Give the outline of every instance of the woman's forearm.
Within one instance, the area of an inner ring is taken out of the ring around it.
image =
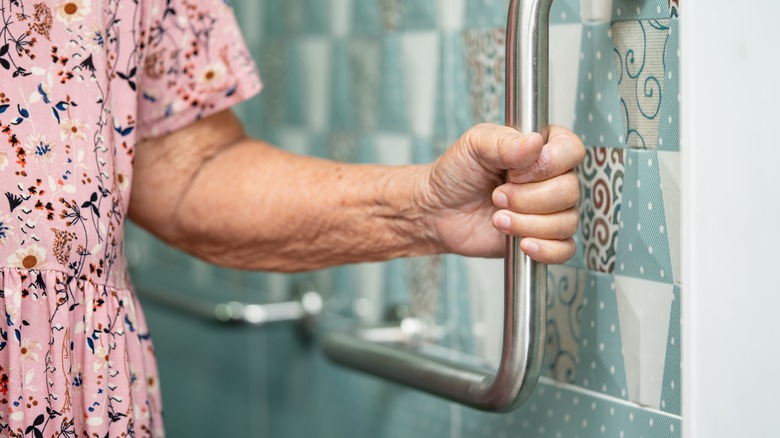
[[[422,183],[428,170],[427,166],[408,166],[394,167],[348,164],[291,154],[228,129],[224,145],[206,133],[191,133],[189,138],[165,138],[157,141],[192,144],[159,144],[141,145],[141,156],[137,157],[135,178],[145,178],[144,184],[134,184],[131,214],[134,219],[169,243],[213,263],[234,268],[282,271],[301,271],[360,261],[379,261],[401,256],[430,254],[438,251],[430,224],[419,198],[423,195]],[[234,120],[228,116],[222,123],[221,131]]]

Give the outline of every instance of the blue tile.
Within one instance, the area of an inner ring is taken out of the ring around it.
[[[284,106],[285,112],[285,122],[292,126],[303,127],[306,122],[306,104],[303,94],[304,86],[301,65],[301,60],[300,43],[293,42],[288,45],[287,53],[285,55],[286,68],[285,83],[285,102]]]
[[[380,82],[379,115],[378,124],[381,131],[404,133],[408,131],[408,114],[401,51],[400,38],[396,36],[387,36],[382,43]]]
[[[672,304],[672,308],[666,353],[666,358],[661,399],[661,410],[677,415],[681,415],[682,394],[681,355],[681,345],[682,341],[681,324],[681,287],[675,284],[674,293],[674,300]]]
[[[382,34],[382,24],[381,13],[378,0],[357,0],[353,1],[352,28],[353,34],[359,36],[378,36]]]
[[[612,5],[613,9],[612,17],[614,21],[638,19],[654,19],[669,18],[671,14],[669,7],[669,0],[614,0]]]
[[[582,328],[582,336],[576,373],[576,385],[617,398],[628,399],[625,364],[623,359],[621,335],[614,278],[610,275],[589,271],[586,278],[585,297],[583,301],[581,320]]]
[[[578,23],[582,22],[581,13],[580,0],[557,0],[553,2],[550,13],[550,24],[565,24]]]
[[[444,33],[441,38],[440,51],[440,65],[439,69],[434,132],[434,138],[442,140],[449,144],[458,139],[472,124],[469,112],[469,80],[464,56],[465,50],[461,36],[455,33]]]
[[[285,11],[284,6],[285,0],[268,0],[264,2],[265,9],[264,14],[263,27],[265,30],[264,38],[271,39],[281,38],[285,33],[285,20],[282,18],[285,17]]]
[[[680,31],[679,19],[671,19],[669,34],[664,54],[664,62],[665,72],[663,98],[661,105],[658,149],[668,151],[680,151],[680,145],[680,51],[679,43]]]
[[[327,35],[329,31],[330,5],[330,0],[303,0],[304,24],[303,30],[306,35]]]
[[[437,17],[436,2],[432,1],[408,0],[402,0],[401,7],[402,16],[401,19],[401,29],[406,31],[427,30],[432,30],[436,28],[437,22]]]
[[[651,151],[628,149],[625,159],[626,170],[624,183],[616,264],[615,273],[656,282],[671,284],[673,279],[664,205],[660,182],[657,152]]]
[[[466,0],[465,7],[465,16],[464,29],[506,28],[507,22],[508,4],[506,0]]]
[[[353,96],[354,84],[352,78],[352,72],[347,42],[342,39],[334,39],[332,45],[332,55],[333,59],[332,63],[330,100],[330,124],[329,128],[334,131],[353,131],[357,125],[354,105],[355,101]]]
[[[620,94],[618,86],[618,76],[613,55],[613,45],[611,37],[611,28],[609,23],[584,23],[582,31],[582,46],[579,73],[575,124],[574,131],[582,138],[584,143],[589,146],[625,147],[625,139],[623,135],[623,111],[620,104]]]

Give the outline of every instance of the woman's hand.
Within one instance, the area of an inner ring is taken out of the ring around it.
[[[577,232],[579,215],[576,207],[580,194],[578,178],[573,169],[582,161],[585,151],[582,143],[576,135],[564,127],[550,126],[549,141],[545,144],[542,136],[535,133],[524,135],[511,128],[496,125],[482,124],[471,128],[431,167],[424,190],[423,204],[431,215],[436,236],[443,252],[453,252],[465,255],[495,257],[505,255],[505,235],[522,237],[521,248],[536,261],[552,264],[563,263],[574,255],[576,248],[572,236]]]

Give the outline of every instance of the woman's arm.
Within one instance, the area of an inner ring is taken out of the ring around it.
[[[574,134],[558,128],[552,130],[547,147],[538,133],[525,137],[508,128],[489,125],[474,127],[434,164],[417,166],[354,165],[295,155],[247,137],[239,120],[228,110],[197,122],[175,133],[137,145],[129,217],[167,242],[208,261],[232,268],[289,272],[323,268],[331,265],[449,252],[480,256],[500,256],[504,251],[503,236],[494,225],[500,224],[499,216],[510,217],[509,234],[535,237],[523,240],[523,247],[541,262],[562,263],[575,252],[571,238],[577,228],[577,212],[573,208],[579,196],[577,178],[570,171],[585,155],[581,144]],[[501,186],[506,169],[511,168],[515,183]],[[497,214],[490,194],[504,210]],[[504,203],[498,192],[507,195]]]

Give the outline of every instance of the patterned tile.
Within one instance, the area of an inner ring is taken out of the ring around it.
[[[677,415],[681,415],[682,409],[682,397],[681,346],[682,342],[681,317],[681,286],[675,286],[674,291],[674,299],[672,306],[666,351],[666,357],[660,406],[661,410]]]
[[[577,23],[581,23],[581,15],[580,0],[557,0],[553,2],[550,12],[550,22],[554,25],[558,24]]]
[[[506,28],[507,22],[508,3],[507,0],[466,0],[464,29],[489,29]]]
[[[625,176],[624,169],[624,149],[587,148],[585,159],[579,169],[581,186],[584,192],[581,203],[581,223],[583,252],[587,269],[611,274],[615,269],[619,227],[622,207],[622,195]]]
[[[627,146],[632,148],[657,149],[661,104],[664,98],[664,52],[669,34],[669,19],[664,20],[634,20],[617,22],[611,27],[615,46],[614,55],[621,98],[620,102],[623,110],[623,127]]]
[[[464,44],[466,51],[466,62],[471,84],[470,94],[471,118],[473,122],[490,122],[500,124],[504,124],[505,100],[505,29],[468,30],[464,34]]]
[[[545,361],[549,376],[564,383],[574,383],[576,376],[575,372],[578,355],[578,347],[581,337],[581,322],[583,299],[585,295],[585,270],[561,266],[549,266],[548,272],[547,309],[548,315],[546,349]]]

